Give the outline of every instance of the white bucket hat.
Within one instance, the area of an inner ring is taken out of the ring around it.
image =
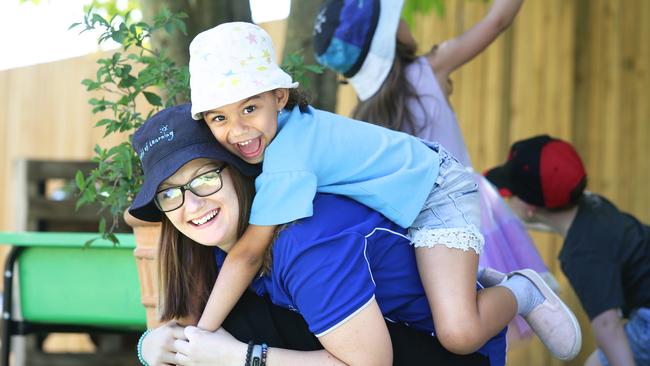
[[[298,83],[292,81],[291,77],[278,66],[275,61],[275,53],[271,39],[267,32],[255,24],[243,22],[230,22],[221,24],[197,35],[190,44],[190,59],[189,63],[191,98],[192,105],[191,109],[192,117],[196,120],[201,120],[203,112],[242,100],[261,93],[279,88],[296,88]]]

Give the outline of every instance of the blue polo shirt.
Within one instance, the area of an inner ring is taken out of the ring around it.
[[[312,332],[317,336],[322,336],[335,329],[363,308],[374,298],[377,302],[385,318],[434,335],[433,319],[417,270],[414,250],[405,236],[405,230],[378,213],[345,197],[326,194],[317,194],[314,200],[314,215],[290,224],[282,231],[273,245],[273,261],[270,273],[254,281],[253,287],[259,295],[268,294],[274,304],[299,312],[303,316]],[[505,365],[506,344],[504,330],[484,345],[479,352],[490,357],[491,365]]]
[[[312,202],[316,192],[344,195],[378,211],[404,228],[409,227],[421,210],[438,174],[439,154],[425,145],[417,138],[407,134],[308,107],[306,111],[296,107],[291,110],[286,110],[278,117],[278,133],[265,151],[262,172],[256,179],[256,191],[249,223],[260,225],[278,225],[313,215]]]

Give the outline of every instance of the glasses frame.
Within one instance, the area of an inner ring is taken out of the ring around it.
[[[198,197],[206,197],[216,193],[220,191],[223,187],[223,183],[222,172],[227,166],[226,162],[219,167],[205,172],[198,175],[193,178],[188,182],[186,184],[168,187],[164,189],[158,190],[155,192],[153,200],[158,209],[162,212],[170,212],[178,209],[184,205],[185,199],[185,194],[188,190],[193,194]],[[216,190],[210,193],[206,194],[200,194],[194,191],[194,190],[191,186],[194,181],[205,175],[216,172],[220,182],[220,187]],[[164,210],[158,200],[158,194],[173,188],[179,188],[181,192],[181,200],[180,204],[176,207],[172,209]]]

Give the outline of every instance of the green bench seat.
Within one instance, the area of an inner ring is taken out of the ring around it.
[[[5,291],[3,309],[3,365],[7,365],[10,337],[14,335],[46,330],[57,331],[73,330],[82,331],[86,328],[90,330],[141,331],[146,329],[146,313],[140,299],[140,288],[134,254],[135,242],[132,234],[117,234],[121,245],[115,246],[109,241],[97,240],[89,247],[84,246],[88,240],[97,237],[97,233],[13,232],[0,232],[0,245],[13,245],[5,266]],[[19,304],[20,318],[13,314],[12,303]]]

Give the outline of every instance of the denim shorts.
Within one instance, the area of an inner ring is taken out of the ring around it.
[[[415,247],[431,247],[435,245],[443,245],[449,248],[461,249],[465,251],[471,249],[481,255],[484,243],[484,239],[478,228],[480,227],[480,202],[478,185],[471,171],[456,160],[451,154],[438,144],[424,142],[439,153],[440,159],[439,173],[435,183],[421,211],[409,229],[409,234]]]
[[[650,366],[650,308],[640,308],[633,311],[624,327],[635,361],[637,366]],[[598,358],[603,366],[608,366],[610,365],[604,353],[599,348],[598,353]]]

